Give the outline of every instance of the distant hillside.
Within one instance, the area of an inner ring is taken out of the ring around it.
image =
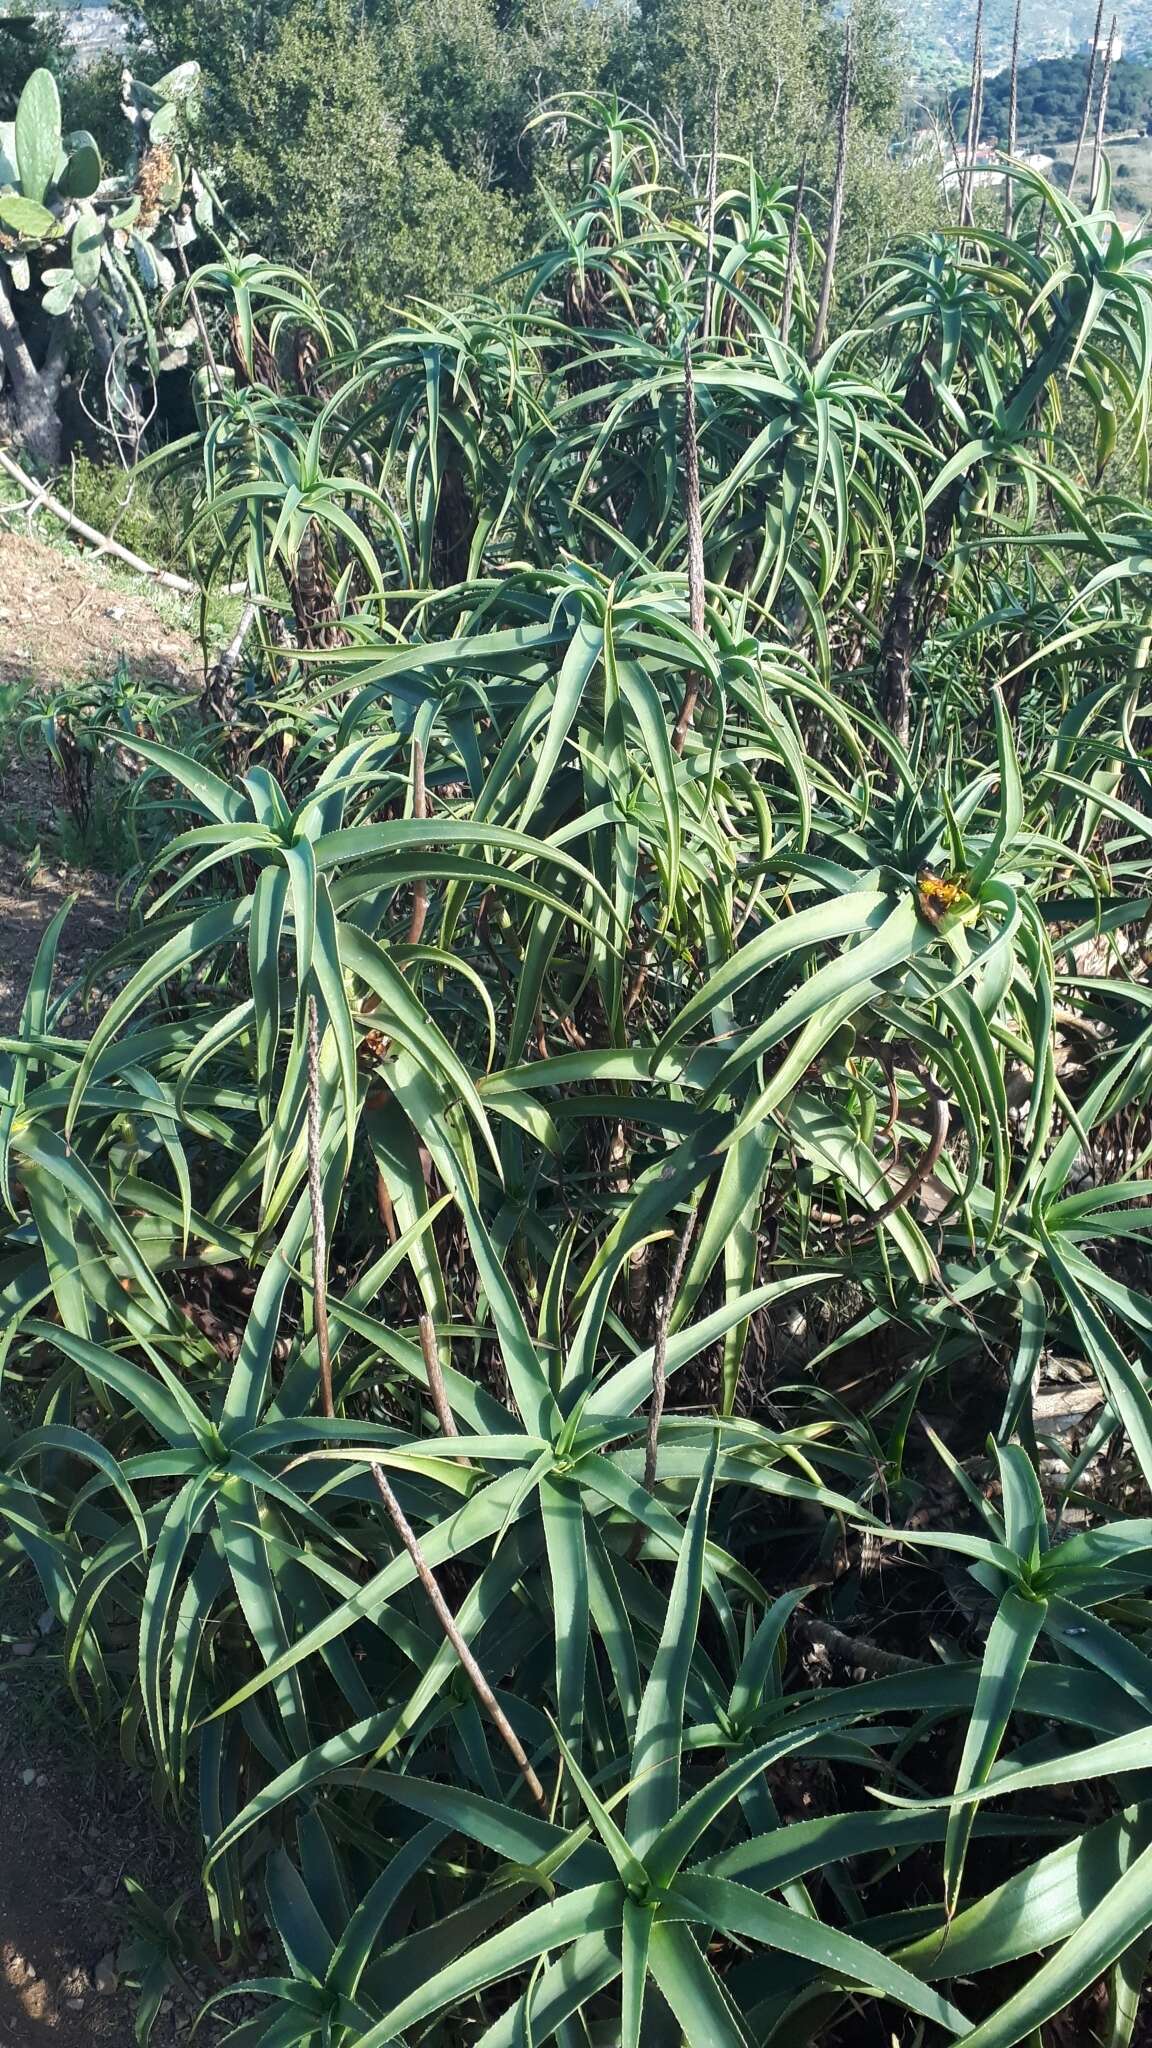
[[[906,33],[917,85],[950,83],[969,74],[977,0],[894,0],[894,10]],[[1075,56],[1091,37],[1096,17],[1096,0],[1023,0],[1021,11],[1021,62]],[[1009,62],[1015,0],[984,0],[985,70],[994,72]],[[1126,57],[1152,56],[1152,10],[1145,0],[1113,0]]]
[[[1018,132],[1020,141],[1052,144],[1075,139],[1080,129],[1086,78],[1086,56],[1069,59],[1053,59],[1021,67],[1018,83]],[[1106,123],[1107,134],[1152,132],[1152,63],[1122,59],[1112,67]],[[982,139],[1003,142],[1008,130],[1009,75],[1006,70],[985,82]],[[953,97],[957,129],[962,132],[970,95],[965,89]]]

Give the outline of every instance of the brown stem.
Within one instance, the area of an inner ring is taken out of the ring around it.
[[[710,334],[715,240],[719,132],[719,115],[721,80],[719,70],[714,75],[712,84],[711,127],[707,182],[707,213],[704,293],[701,327],[702,339],[706,345]]]
[[[374,1483],[431,1604],[445,1636],[451,1645],[477,1696],[515,1762],[535,1803],[546,1812],[548,1803],[542,1786],[523,1747],[456,1624],[455,1618],[421,1549],[419,1543],[381,1466],[374,1463],[371,1468]]]
[[[315,1325],[319,1360],[321,1413],[327,1418],[335,1416],[327,1306],[327,1247],[321,1167],[319,1101],[319,1044],[316,1003],[310,995],[307,1007],[307,1121],[308,1187],[313,1239],[312,1251]]]
[[[412,815],[414,819],[425,821],[428,815],[424,749],[418,740],[413,739],[412,754]],[[427,918],[430,898],[427,880],[418,879],[414,884],[407,940],[407,945],[416,946],[421,942]],[[377,1167],[377,1207],[379,1218],[391,1241],[395,1244],[398,1234],[394,1207],[383,1172]],[[366,1012],[373,1013],[379,1005],[379,996],[372,996],[364,1004]]]
[[[971,218],[976,148],[978,144],[981,109],[983,65],[982,46],[983,0],[978,0],[974,28],[970,93],[963,173],[960,194],[959,223],[962,228]]]
[[[198,294],[191,280],[191,275],[183,242],[177,236],[176,243],[177,255],[185,278],[189,301],[208,370],[217,396],[222,396],[222,382]]]
[[[831,208],[818,308],[809,351],[809,361],[815,363],[824,350],[832,293],[835,264],[842,221],[847,171],[853,65],[853,42],[852,19],[850,13],[845,22],[843,64],[838,116],[837,152]]]
[[[916,1075],[928,1094],[930,1107],[929,1138],[922,1154],[900,1188],[877,1210],[870,1212],[867,1222],[855,1235],[856,1239],[868,1235],[878,1226],[909,1205],[938,1162],[947,1139],[950,1119],[950,1107],[948,1097],[926,1065],[910,1047],[904,1046],[903,1059]]]

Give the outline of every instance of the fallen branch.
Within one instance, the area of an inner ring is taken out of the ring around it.
[[[113,539],[100,533],[81,519],[53,495],[35,484],[23,469],[4,450],[0,448],[0,467],[38,500],[38,504],[102,553],[110,554],[138,573],[151,579],[165,587],[187,594],[196,594],[196,584],[174,573],[156,568]]]
[[[867,1638],[850,1637],[832,1625],[799,1613],[793,1623],[794,1638],[809,1647],[823,1650],[828,1656],[837,1658],[853,1673],[859,1672],[863,1677],[892,1675],[925,1669],[923,1664],[897,1653],[887,1651]]]

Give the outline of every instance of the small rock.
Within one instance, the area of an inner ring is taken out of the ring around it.
[[[122,605],[113,605],[105,609],[105,616],[115,621],[121,621],[125,616],[125,607]]]
[[[38,1773],[35,1778],[36,1786],[41,1788],[46,1786],[48,1782],[46,1774]]]
[[[36,1646],[34,1641],[18,1641],[11,1644],[12,1656],[19,1658],[30,1657],[34,1652]]]
[[[32,1769],[28,1768],[23,1771],[21,1775],[24,1787],[32,1787],[36,1782],[37,1773]]]
[[[39,1615],[37,1622],[37,1629],[42,1636],[48,1636],[57,1626],[57,1616],[49,1609]]]
[[[94,1982],[97,1993],[102,1996],[110,1996],[118,1990],[119,1980],[114,1955],[110,1953],[99,1959],[94,1972]]]

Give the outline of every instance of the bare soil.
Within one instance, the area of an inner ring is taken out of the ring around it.
[[[40,866],[30,874],[21,858],[0,848],[0,1034],[12,1032],[17,1024],[44,928],[69,895],[78,897],[61,936],[54,987],[59,988],[78,979],[91,960],[114,941],[124,927],[108,877],[65,866]],[[82,1012],[77,1004],[72,1021],[78,1027]]]
[[[163,617],[146,585],[134,591],[100,573],[99,565],[73,552],[64,552],[30,536],[0,530],[0,682],[31,682],[46,686],[112,672],[121,661],[140,677],[167,682],[189,681],[202,671],[201,651],[193,638]]]

